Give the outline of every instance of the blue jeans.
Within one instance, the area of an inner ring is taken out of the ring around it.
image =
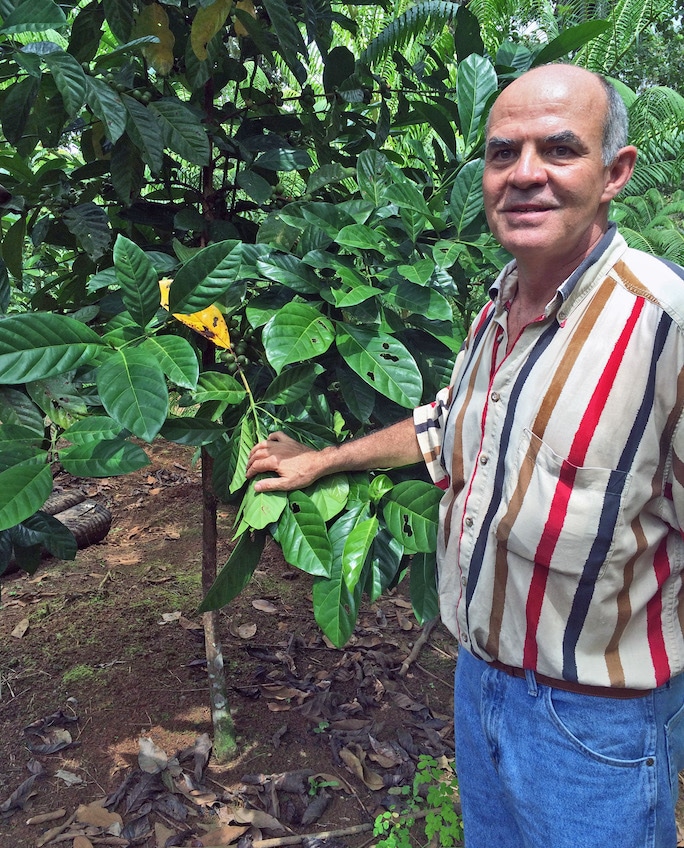
[[[684,673],[644,697],[621,700],[567,692],[539,684],[529,672],[526,679],[511,677],[461,650],[457,663],[455,693],[456,760],[463,814],[466,848],[673,848],[677,843],[674,811],[678,788],[678,771],[684,769]]]

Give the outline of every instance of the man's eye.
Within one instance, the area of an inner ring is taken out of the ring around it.
[[[508,161],[512,158],[514,154],[512,150],[508,149],[498,149],[493,153],[493,158],[499,161]]]
[[[572,150],[568,147],[563,145],[558,145],[550,149],[551,155],[557,158],[567,158],[572,154]]]

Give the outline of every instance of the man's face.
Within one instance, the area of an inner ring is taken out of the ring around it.
[[[520,78],[501,94],[493,108],[489,126],[483,182],[485,207],[490,227],[499,242],[521,262],[538,263],[541,271],[553,262],[570,273],[591,250],[605,228],[609,199],[605,192],[610,169],[603,165],[601,146],[607,99],[600,81],[575,69],[554,67],[531,72]]]

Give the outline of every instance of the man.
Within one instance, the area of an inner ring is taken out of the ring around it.
[[[488,222],[495,236],[514,257],[491,290],[492,301],[475,320],[458,360],[450,389],[408,420],[354,442],[314,452],[277,433],[253,448],[248,474],[272,471],[279,476],[258,482],[259,490],[299,488],[332,471],[406,464],[424,458],[435,480],[446,475],[449,484],[440,508],[439,556],[441,617],[460,642],[455,689],[456,753],[467,848],[674,848],[677,772],[684,767],[684,540],[684,423],[684,271],[628,247],[608,219],[608,205],[631,177],[637,151],[626,143],[626,112],[617,92],[601,78],[575,66],[554,65],[531,70],[509,85],[496,101],[488,122],[483,187]]]

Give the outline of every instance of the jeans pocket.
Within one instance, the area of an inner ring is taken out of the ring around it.
[[[665,724],[666,753],[668,762],[670,781],[673,803],[676,803],[678,792],[678,778],[679,772],[684,770],[684,703],[680,708]]]
[[[621,767],[632,767],[654,758],[652,727],[653,719],[650,698],[639,698],[623,700],[571,693],[549,687],[546,691],[548,713],[557,729],[565,738],[568,744],[585,757],[596,762]]]

